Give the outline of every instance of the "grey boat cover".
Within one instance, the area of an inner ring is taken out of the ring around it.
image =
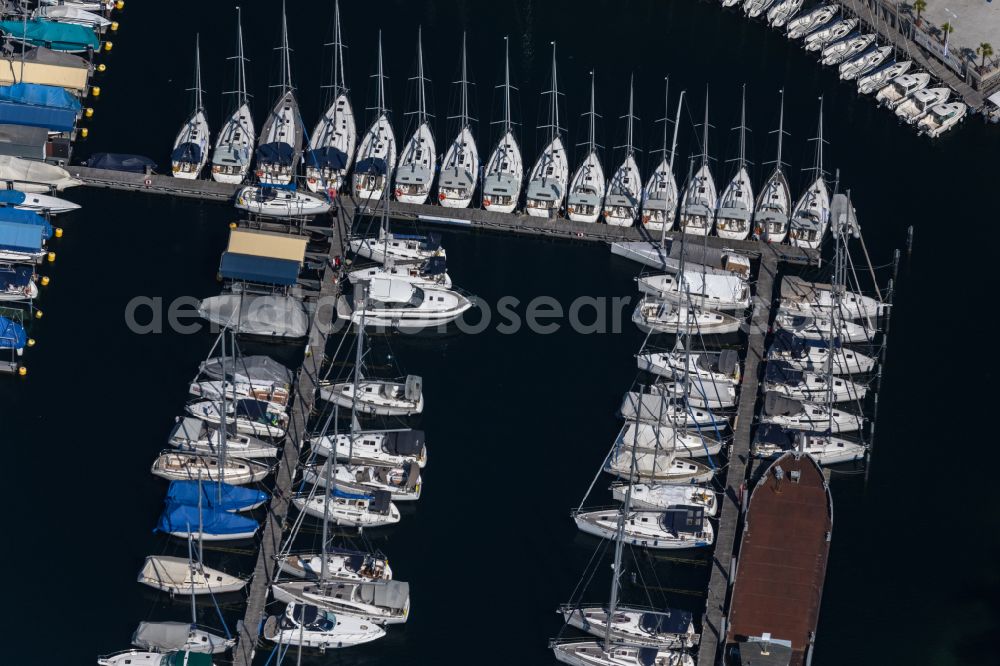
[[[485,195],[495,196],[497,195],[508,196],[512,196],[519,190],[519,183],[513,175],[506,173],[497,173],[487,176],[484,181],[483,190]]]
[[[764,413],[769,416],[793,416],[802,413],[804,410],[803,404],[799,401],[788,398],[776,392],[768,391],[765,396]]]
[[[473,185],[473,178],[468,170],[457,167],[449,167],[441,170],[439,178],[439,187],[470,189]]]
[[[253,335],[292,338],[306,337],[309,327],[309,318],[302,303],[296,299],[286,296],[256,296],[240,294],[225,294],[205,299],[201,302],[198,309],[200,316],[213,323],[231,328],[238,333]]]
[[[552,178],[540,178],[529,181],[526,196],[531,199],[537,199],[547,201],[556,201],[560,199],[562,195],[562,190],[559,182]]]
[[[194,417],[187,416],[181,418],[174,427],[169,438],[169,442],[176,444],[186,444],[199,441],[203,437],[207,436],[207,427],[204,421]]]
[[[361,583],[358,587],[358,597],[365,602],[381,607],[401,611],[405,606],[409,598],[409,586],[407,582],[391,580],[386,582],[370,583]]]
[[[696,362],[697,366],[705,370],[732,375],[737,368],[739,359],[738,354],[735,350],[730,349],[726,349],[717,354],[705,353],[700,354]]]
[[[782,279],[781,286],[781,298],[791,300],[798,302],[814,302],[818,300],[821,294],[830,292],[832,288],[830,284],[810,282],[795,276],[787,276]]]
[[[433,172],[428,168],[416,165],[408,165],[396,172],[396,182],[406,185],[420,185],[429,184],[433,178]]]
[[[424,447],[424,431],[420,430],[409,430],[405,431],[393,432],[386,433],[383,445],[385,451],[394,455],[411,456],[415,456],[420,454]]]
[[[369,511],[381,515],[388,515],[390,511],[391,497],[390,491],[378,490],[371,493],[372,498],[369,504]]]
[[[749,220],[751,217],[751,212],[745,208],[723,207],[718,210],[717,215],[718,218],[727,219],[734,219]]]
[[[141,622],[132,637],[132,644],[142,649],[157,651],[167,651],[178,650],[186,648],[191,651],[204,652],[213,652],[223,649],[226,643],[225,639],[207,632],[201,631],[202,634],[208,637],[207,641],[196,648],[188,645],[189,636],[192,628],[189,623],[179,622]]]
[[[601,202],[601,198],[599,193],[592,189],[588,190],[572,190],[568,198],[568,205],[578,205],[599,206]]]
[[[80,68],[81,69],[89,69],[90,65],[84,58],[73,54],[55,51],[41,46],[25,51],[22,58],[26,62],[36,62],[36,63]]]
[[[230,358],[225,359],[226,376],[232,381],[252,384],[259,383],[264,383],[288,387],[293,382],[293,371],[267,356],[262,355],[240,356],[234,360]],[[223,380],[223,358],[213,358],[201,363],[200,372],[212,379],[218,381]]]

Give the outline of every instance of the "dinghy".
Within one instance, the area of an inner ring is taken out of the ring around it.
[[[710,170],[708,155],[708,92],[706,88],[705,111],[703,125],[701,165],[693,177],[689,179],[681,204],[679,222],[680,228],[683,232],[700,236],[707,236],[710,232],[714,222],[716,209],[718,202],[716,186]]]
[[[635,150],[633,144],[633,123],[636,119],[633,110],[633,82],[630,78],[629,101],[626,132],[625,155],[624,160],[611,177],[605,196],[603,213],[606,224],[613,226],[631,226],[638,216],[642,189],[641,175],[635,157]]]
[[[557,215],[562,206],[567,192],[569,169],[567,156],[562,139],[562,129],[559,124],[558,84],[556,62],[556,43],[552,43],[551,89],[544,94],[549,95],[548,125],[538,128],[547,130],[547,142],[529,175],[526,193],[526,212],[533,217],[551,218]]]
[[[708,547],[714,543],[714,530],[701,507],[678,506],[661,511],[651,511],[635,510],[626,516],[621,535],[623,542],[633,546],[652,549],[682,549]],[[573,517],[579,529],[586,533],[606,539],[616,539],[619,532],[621,509],[578,512]]]
[[[914,93],[927,87],[930,82],[930,74],[926,72],[915,72],[903,74],[893,79],[886,85],[881,88],[876,95],[876,102],[890,109],[894,109]]]
[[[461,66],[461,79],[458,83],[460,87],[460,111],[457,117],[460,128],[458,134],[445,153],[438,178],[438,198],[441,206],[447,208],[467,208],[471,202],[478,184],[479,173],[481,164],[471,126],[472,121],[469,114],[468,87],[466,48],[466,36],[463,31]]]
[[[672,609],[657,611],[619,606],[615,610],[611,621],[610,636],[612,643],[679,649],[693,648],[698,642],[698,636],[694,628],[691,612]],[[560,610],[565,622],[569,625],[603,639],[608,636],[608,609],[600,606],[588,606],[578,607],[565,605]]]
[[[311,217],[329,212],[332,206],[329,201],[319,196],[297,191],[294,185],[283,186],[277,185],[244,187],[236,193],[235,208],[264,216],[282,218],[295,217]]]
[[[746,131],[745,118],[745,85],[741,106],[739,150],[736,173],[723,191],[719,201],[716,216],[716,232],[719,237],[732,240],[745,240],[751,232],[751,219],[754,208],[754,198],[752,185],[747,168],[745,135]]]
[[[55,215],[76,210],[80,208],[78,204],[50,195],[25,192],[14,190],[0,190],[0,206],[41,213],[47,213],[51,215]]]
[[[243,398],[226,405],[226,425],[235,425],[236,432],[251,435],[276,439],[284,437],[289,421],[287,413],[283,410],[276,409],[271,403],[248,398]],[[222,424],[222,418],[219,401],[211,400],[204,400],[186,405],[187,413],[214,425]]]
[[[829,378],[824,374],[805,372],[791,368],[785,361],[770,361],[766,366],[764,382],[764,389],[790,398],[815,402],[824,402],[831,398],[833,402],[860,401],[866,396],[868,387],[836,376]]]
[[[875,41],[875,36],[872,32],[864,35],[860,35],[830,44],[823,49],[821,53],[821,64],[826,66],[837,65],[861,53],[871,45]]]
[[[914,63],[909,60],[897,62],[860,77],[858,80],[858,91],[862,94],[870,94],[880,89],[894,79],[906,73]]]
[[[926,88],[913,93],[895,108],[895,115],[908,124],[915,124],[926,115],[935,107],[948,101],[951,95],[951,89],[946,87],[939,87],[935,88]]]
[[[502,135],[486,166],[483,185],[483,207],[488,210],[501,213],[512,213],[518,203],[524,174],[523,157],[513,130],[510,93],[512,89],[510,81],[509,60],[509,39],[505,35],[505,74],[503,87],[503,96],[504,115],[500,122]]]
[[[250,168],[256,136],[256,132],[249,103],[249,96],[247,90],[241,21],[241,9],[237,6],[237,35],[236,78],[236,99],[235,108],[220,131],[213,154],[211,171],[213,179],[218,182],[230,184],[239,184],[244,181]]]
[[[659,650],[653,647],[608,647],[596,641],[574,641],[553,645],[555,659],[570,666],[695,666],[694,658],[685,652],[673,650]]]
[[[242,485],[259,482],[271,473],[271,467],[258,461],[229,457],[221,467],[217,457],[177,452],[163,452],[157,458],[150,469],[152,474],[168,480],[221,481],[236,485]]]
[[[291,554],[276,557],[281,571],[301,579],[316,580],[323,580],[323,559],[326,559],[326,580],[340,579],[350,581],[383,581],[392,579],[392,571],[386,558],[370,553],[340,549],[332,549],[324,555],[319,553]]]
[[[839,340],[830,345],[829,341],[811,341],[798,338],[786,331],[777,331],[767,353],[767,360],[783,360],[793,369],[805,371],[826,372],[828,360],[831,356],[832,348],[832,367],[834,375],[866,373],[874,369],[875,359],[848,348],[843,348]]]
[[[209,130],[202,99],[200,60],[200,46],[196,38],[196,48],[195,93],[195,106],[192,113],[181,128],[175,139],[171,156],[172,176],[184,179],[197,179],[208,158],[208,150],[210,143]]]
[[[883,46],[874,49],[852,60],[843,62],[839,67],[839,75],[842,80],[853,80],[876,68],[890,56],[892,52],[892,46]]]
[[[358,326],[363,322],[365,326],[398,330],[406,332],[416,332],[435,327],[444,327],[460,318],[472,305],[471,301],[456,291],[439,287],[419,286],[409,281],[386,278],[372,278],[369,282],[367,304],[361,305],[352,296],[342,295],[337,302],[337,317]]]
[[[368,643],[383,637],[386,633],[383,628],[367,620],[343,614],[335,614],[331,611],[309,604],[293,602],[289,604],[283,614],[268,617],[264,624],[262,632],[263,637],[282,646],[317,648],[321,650],[345,648]]]
[[[751,454],[758,458],[765,459],[776,458],[787,452],[802,452],[812,457],[819,465],[829,465],[845,463],[863,459],[868,448],[860,443],[837,437],[833,437],[819,432],[799,431],[790,432],[777,425],[769,424],[762,424],[757,431],[751,446]]]
[[[7,301],[14,301],[31,300],[37,297],[39,292],[35,279],[34,269],[29,266],[12,266],[0,265],[0,302]]]
[[[392,179],[397,160],[395,135],[389,118],[385,93],[385,77],[383,73],[381,31],[379,31],[376,82],[377,97],[374,109],[374,120],[361,139],[358,149],[353,180],[355,196],[364,206],[381,200]]]
[[[309,317],[305,310],[301,301],[289,296],[276,296],[233,294],[225,294],[201,300],[198,310],[201,317],[217,325],[230,328],[236,333],[271,338],[301,338],[307,336],[309,325]]]
[[[632,321],[642,332],[675,335],[690,329],[701,335],[721,335],[735,333],[740,329],[743,321],[727,314],[683,306],[677,306],[649,297],[644,297],[633,312]]]
[[[234,646],[236,642],[235,638],[227,639],[199,628],[191,623],[166,621],[168,622],[141,622],[132,636],[131,644],[138,648],[158,652],[167,652],[175,650],[209,654],[220,654]]]
[[[201,419],[189,416],[179,417],[168,439],[168,443],[180,452],[210,456],[221,454],[222,432],[217,427],[213,427]],[[279,448],[275,445],[247,435],[228,433],[225,449],[227,455],[242,458],[272,458],[277,456]]]
[[[326,582],[296,581],[276,583],[272,586],[272,592],[276,600],[288,603],[305,602],[382,625],[400,624],[405,623],[408,618],[410,607],[409,583],[392,580],[379,582],[356,582],[338,581]]]
[[[380,491],[389,492],[393,502],[415,501],[420,498],[422,483],[419,464],[414,461],[403,466],[365,465],[351,464],[334,466],[334,484],[341,489],[349,491],[367,492]],[[302,476],[304,481],[322,488],[329,488],[331,484],[323,464],[304,466]]]
[[[835,409],[831,409],[825,405],[791,399],[774,392],[767,392],[765,396],[764,408],[761,417],[761,422],[796,430],[822,431],[835,433],[856,431],[861,429],[864,420],[861,416]]]
[[[424,432],[419,430],[403,430],[380,433],[376,432],[351,435],[343,434],[321,436],[310,440],[310,449],[318,455],[326,457],[334,455],[336,460],[356,464],[365,464],[403,466],[415,463],[422,468],[426,465],[427,453],[424,441]]]
[[[631,501],[634,506],[641,509],[660,510],[671,508],[677,506],[701,506],[708,517],[716,517],[719,506],[715,493],[709,488],[692,484],[642,483],[631,484]],[[624,501],[629,484],[619,483],[614,484],[611,488],[613,497],[616,501]]]
[[[598,152],[595,136],[595,89],[594,72],[591,71],[591,101],[588,127],[589,125],[588,138],[585,157],[574,173],[570,183],[567,204],[567,214],[570,220],[578,222],[595,223],[600,215],[606,180]]]
[[[302,154],[303,132],[301,117],[291,78],[290,49],[288,43],[287,22],[283,3],[282,14],[282,43],[278,50],[281,52],[281,69],[278,98],[267,116],[258,139],[256,176],[261,184],[270,185],[287,185],[293,180]]]
[[[963,120],[968,110],[968,106],[964,102],[955,102],[939,104],[931,108],[917,123],[918,134],[925,134],[931,138],[935,138],[946,132]]]
[[[427,80],[424,75],[422,47],[422,29],[418,28],[418,53],[417,94],[416,129],[400,151],[398,165],[396,169],[395,198],[403,203],[420,204],[426,203],[432,187],[437,161],[436,146],[434,137],[428,117],[425,84]]]
[[[322,399],[348,409],[356,408],[359,414],[386,416],[407,416],[421,413],[423,409],[422,380],[419,376],[409,375],[404,383],[366,379],[357,382],[357,396],[355,400],[355,382],[341,382],[320,387],[320,395]]]
[[[786,36],[790,39],[794,40],[803,37],[827,24],[836,14],[839,8],[835,5],[832,4],[820,6],[809,12],[793,19],[788,22]]]
[[[828,45],[847,36],[858,25],[858,21],[855,17],[850,19],[843,19],[828,26],[808,34],[804,40],[804,48],[808,51],[820,51]]]
[[[180,596],[219,594],[241,591],[246,585],[248,581],[202,565],[184,558],[167,556],[147,556],[138,576],[138,582],[164,592]]]
[[[34,160],[29,160],[6,155],[0,155],[0,188],[17,190],[28,193],[48,193],[53,189],[60,192],[67,188],[81,185],[82,181],[70,176],[69,172],[58,166]]]
[[[329,493],[321,491],[312,496],[305,495],[293,497],[292,502],[301,513],[323,520],[328,520],[334,524],[352,527],[367,528],[386,526],[398,523],[400,519],[399,510],[391,500],[390,493],[386,491],[356,492],[334,487]]]

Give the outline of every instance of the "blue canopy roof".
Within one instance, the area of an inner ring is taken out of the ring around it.
[[[38,226],[26,224],[0,221],[0,249],[28,253],[37,252],[42,249],[44,229]]]
[[[241,534],[256,531],[258,524],[255,520],[219,509],[202,507],[200,517],[198,507],[171,503],[167,503],[155,530],[167,533],[197,533],[200,525],[202,534],[223,535]]]
[[[5,289],[9,287],[15,287],[22,288],[28,285],[32,280],[34,273],[33,267],[28,266],[0,266],[0,289]]]
[[[223,252],[220,268],[220,274],[223,278],[267,284],[286,286],[294,285],[297,281],[299,270],[299,262],[292,260],[255,256],[229,252]]]
[[[11,222],[24,225],[40,226],[43,230],[42,238],[46,240],[52,236],[53,230],[51,224],[41,216],[31,211],[23,210],[7,207],[0,207],[0,222]]]
[[[307,166],[311,166],[320,168],[341,169],[346,168],[348,157],[344,151],[331,146],[321,148],[309,151],[306,161]]]
[[[96,153],[83,162],[88,167],[139,173],[144,173],[147,166],[153,168],[157,166],[155,162],[150,158],[138,155],[109,153]]]
[[[41,106],[78,112],[81,108],[81,103],[77,98],[61,87],[22,82],[7,86],[0,86],[0,100],[13,102],[21,104]]]
[[[267,493],[259,490],[237,486],[226,483],[199,481],[172,481],[167,491],[166,500],[168,504],[192,506],[197,506],[199,502],[199,491],[201,495],[201,503],[203,508],[216,509],[228,512],[246,510],[267,501],[269,497]],[[221,503],[219,499],[219,493],[221,489]]]
[[[192,142],[185,142],[176,147],[171,154],[171,161],[195,164],[201,162],[201,150],[200,146]]]
[[[294,155],[294,149],[290,144],[282,142],[276,142],[262,145],[258,147],[257,152],[258,161],[274,164],[285,165],[291,165]]]
[[[27,341],[27,336],[23,327],[19,324],[5,317],[0,316],[0,349],[23,349]]]
[[[84,26],[66,23],[59,23],[37,19],[31,19],[26,21],[21,20],[5,21],[0,21],[0,31],[17,39],[35,46],[42,46],[57,51],[83,51],[90,47],[96,51],[101,44],[92,29]]]

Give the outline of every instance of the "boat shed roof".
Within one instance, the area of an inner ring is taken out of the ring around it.
[[[289,286],[294,285],[297,281],[300,263],[293,260],[256,256],[231,252],[224,252],[221,259],[220,274],[225,279],[239,280],[272,285]]]
[[[304,261],[307,242],[306,238],[285,234],[238,230],[231,231],[227,252],[260,257],[266,257],[294,261],[301,265]]]

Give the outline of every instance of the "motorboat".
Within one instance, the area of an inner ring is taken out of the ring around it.
[[[566,197],[569,173],[568,159],[563,143],[559,124],[558,85],[556,63],[556,45],[553,41],[552,50],[551,89],[548,93],[550,100],[547,126],[542,129],[548,129],[548,139],[529,176],[527,185],[525,210],[531,217],[553,218],[560,210]]]
[[[179,131],[175,139],[171,156],[172,176],[184,179],[197,179],[208,158],[208,148],[210,144],[209,129],[202,99],[200,60],[200,47],[196,38],[195,96],[195,105],[194,109]]]
[[[411,463],[416,463],[421,469],[426,465],[427,453],[423,430],[402,430],[397,431],[350,434],[324,435],[310,440],[310,447],[313,452],[324,457],[334,455],[338,461],[362,465],[376,465],[407,466]]]
[[[399,152],[399,159],[396,170],[394,195],[397,201],[413,204],[425,204],[432,188],[437,160],[436,145],[427,110],[425,84],[427,80],[424,75],[422,47],[422,29],[418,28],[417,71],[417,109],[415,113],[416,128]]]
[[[268,617],[261,632],[264,638],[279,645],[317,648],[323,651],[329,649],[346,648],[371,642],[383,637],[386,633],[383,628],[369,621],[346,614],[338,614],[314,605],[294,602],[287,605],[284,613]]]
[[[288,603],[304,602],[381,625],[403,624],[408,619],[410,608],[409,583],[391,580],[374,582],[325,581],[291,581],[272,584],[272,592],[276,600]]]
[[[369,279],[368,298],[366,305],[358,305],[352,296],[343,295],[337,300],[337,317],[353,324],[412,332],[445,326],[459,319],[473,305],[470,300],[456,291],[436,286],[420,286],[410,281],[381,277]]]
[[[856,431],[861,429],[864,421],[862,416],[839,410],[823,404],[805,402],[786,397],[774,392],[767,392],[765,396],[764,408],[761,417],[761,422],[796,430],[821,431],[835,433]]]
[[[633,313],[632,320],[642,332],[675,335],[689,330],[694,333],[704,335],[723,335],[737,332],[742,324],[742,320],[728,314],[684,306],[678,306],[647,296],[640,301]]]
[[[822,5],[802,15],[788,21],[786,28],[786,36],[790,39],[795,40],[801,38],[825,25],[837,14],[838,6],[834,4]]]
[[[482,203],[484,208],[493,212],[512,213],[518,204],[524,173],[523,156],[513,131],[510,94],[512,87],[510,83],[509,54],[509,40],[505,36],[505,76],[503,88],[504,102],[504,115],[500,123],[503,133],[486,164],[483,183],[483,196]]]
[[[821,465],[832,465],[862,460],[866,455],[867,447],[861,443],[819,432],[801,431],[788,431],[778,425],[770,424],[762,424],[758,428],[751,445],[751,454],[758,458],[765,459],[776,458],[787,452],[802,452],[812,457]]]
[[[598,152],[595,134],[595,88],[594,73],[591,71],[591,89],[589,119],[588,141],[585,145],[585,157],[574,173],[570,183],[567,201],[567,214],[570,220],[577,222],[596,223],[601,213],[606,180]]]
[[[860,35],[829,44],[821,51],[821,64],[826,66],[837,65],[861,53],[871,45],[875,39],[875,33]]]
[[[284,437],[289,421],[288,414],[271,403],[249,398],[241,398],[225,405],[225,423],[229,426],[235,425],[236,432],[261,437],[276,439]],[[221,401],[203,400],[188,404],[185,409],[191,415],[214,425],[222,424]]]
[[[883,46],[874,49],[852,60],[848,60],[841,63],[839,67],[839,75],[842,80],[854,80],[881,65],[892,53],[892,46]]]
[[[279,49],[281,53],[281,70],[278,97],[262,127],[256,152],[257,162],[256,175],[260,183],[266,185],[286,185],[292,182],[297,170],[302,153],[303,143],[303,127],[300,111],[292,84],[290,56],[288,41],[287,22],[283,5],[282,18],[282,43]]]
[[[357,154],[353,180],[355,197],[364,204],[381,200],[392,179],[397,157],[397,149],[395,136],[389,117],[385,94],[385,77],[383,71],[381,30],[379,31],[376,82],[377,95],[373,121],[361,139]]]
[[[642,193],[642,181],[638,165],[635,158],[635,150],[633,144],[633,123],[636,119],[634,115],[633,86],[630,79],[629,100],[626,135],[625,155],[622,163],[614,172],[608,184],[604,199],[603,211],[605,223],[612,226],[631,226],[638,217]]]
[[[236,208],[263,216],[284,218],[293,217],[311,217],[329,212],[331,208],[330,201],[320,196],[299,191],[292,185],[286,186],[273,185],[269,186],[245,186],[237,192],[235,202]]]
[[[699,636],[695,631],[692,613],[672,608],[658,611],[627,606],[617,606],[611,620],[610,635],[612,643],[679,649],[691,648],[697,645]],[[608,609],[602,606],[577,606],[565,605],[559,609],[566,624],[603,639],[608,635]]]
[[[578,528],[585,533],[607,539],[616,539],[621,525],[621,538],[625,544],[652,549],[683,549],[707,547],[714,543],[714,530],[701,507],[679,506],[660,511],[635,510],[626,515],[622,522],[622,509],[611,509],[579,512],[573,516]]]
[[[249,96],[247,90],[241,19],[241,8],[237,7],[238,20],[237,24],[236,89],[236,99],[235,108],[225,123],[216,140],[216,146],[212,156],[211,174],[215,181],[230,184],[239,184],[244,181],[251,165],[256,137],[256,132],[249,104]]]
[[[862,94],[870,94],[878,90],[896,78],[906,73],[912,67],[913,62],[909,60],[898,61],[864,75],[858,78],[858,91]]]
[[[371,553],[341,549],[332,549],[325,554],[319,553],[309,553],[281,555],[276,558],[281,571],[300,579],[317,580],[341,579],[351,581],[371,581],[392,580],[392,570],[385,557]],[[323,558],[326,558],[326,577],[323,577]]]
[[[833,374],[837,375],[867,373],[873,369],[876,361],[874,358],[842,346],[838,339],[831,345],[829,341],[805,340],[785,331],[777,331],[767,353],[767,360],[784,360],[792,369],[816,372],[827,372],[827,364],[831,364]]]
[[[467,208],[470,204],[477,188],[481,163],[472,130],[471,119],[469,113],[468,86],[466,48],[466,37],[464,31],[461,61],[460,104],[458,119],[460,127],[458,134],[444,154],[438,179],[438,198],[441,206],[447,208]]]
[[[963,120],[968,110],[968,106],[962,102],[952,102],[939,104],[930,108],[928,112],[917,122],[918,134],[925,134],[931,138],[935,138],[946,132]]]
[[[241,591],[246,586],[248,581],[184,558],[168,556],[147,556],[138,576],[138,582],[172,595],[188,596],[215,595]]]
[[[390,493],[386,491],[363,492],[349,491],[335,486],[330,492],[321,491],[311,495],[302,495],[293,497],[292,502],[300,512],[321,520],[326,520],[333,524],[361,528],[370,528],[386,526],[398,523],[400,519],[399,510],[391,500]]]
[[[854,18],[844,19],[810,33],[806,36],[803,42],[804,48],[808,51],[819,51],[825,48],[829,44],[831,44],[847,36],[858,24],[858,19]]]
[[[896,77],[887,84],[878,90],[875,100],[890,109],[894,109],[914,93],[927,87],[930,82],[930,73],[919,71],[918,72],[906,73]]]
[[[712,517],[717,516],[719,505],[715,492],[707,487],[694,484],[644,483],[628,484],[617,482],[611,486],[613,498],[617,501],[623,502],[631,484],[630,501],[634,507],[640,509],[661,510],[678,506],[701,506],[707,516]]]
[[[936,88],[925,88],[912,93],[909,97],[896,107],[895,114],[906,123],[913,125],[929,113],[931,109],[948,101],[952,91],[946,87],[938,87]]]
[[[168,439],[168,444],[183,453],[199,454],[207,456],[218,456],[222,451],[222,432],[218,427],[214,427],[202,419],[191,416],[178,417]],[[252,436],[229,432],[226,437],[225,451],[226,455],[238,458],[272,458],[277,457],[279,449],[277,445],[262,440]]]
[[[422,379],[415,375],[408,375],[404,383],[369,379],[364,379],[357,382],[357,392],[352,381],[321,385],[320,390],[321,398],[347,409],[355,409],[360,414],[386,416],[407,416],[422,413],[424,404],[422,389]]]
[[[220,466],[219,457],[188,453],[167,451],[160,454],[154,462],[150,470],[153,475],[170,480],[195,480],[224,482],[235,485],[244,485],[261,481],[271,473],[271,467],[258,461],[229,457]]]
[[[767,363],[764,381],[764,389],[795,399],[814,402],[825,402],[830,399],[834,402],[859,401],[865,398],[868,389],[867,385],[856,383],[839,376],[829,377],[825,374],[795,370],[784,361],[772,361]]]

